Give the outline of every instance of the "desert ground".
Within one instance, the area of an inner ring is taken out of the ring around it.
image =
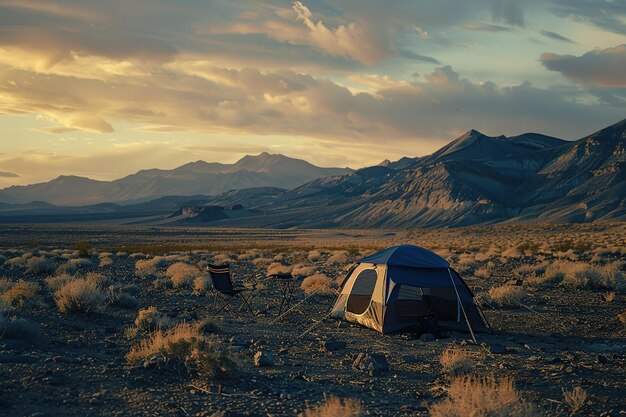
[[[279,230],[90,226],[0,225],[0,416],[334,416],[626,416],[626,223],[579,225],[518,225],[424,230]],[[432,250],[449,260],[473,290],[494,334],[477,334],[478,345],[462,332],[383,334],[327,317],[338,284],[354,260],[384,247],[409,242]],[[215,313],[214,300],[205,267],[207,263],[230,263],[235,282],[257,287],[250,303],[254,311]],[[278,315],[282,287],[265,277],[272,272],[290,272],[297,277],[292,310],[282,317]]]

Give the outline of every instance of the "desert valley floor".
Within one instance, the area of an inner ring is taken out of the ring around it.
[[[349,416],[358,408],[364,416],[453,416],[435,405],[454,400],[459,410],[466,399],[458,399],[459,381],[482,381],[484,389],[513,382],[508,394],[508,416],[626,416],[626,223],[577,225],[519,225],[402,231],[392,230],[284,230],[83,226],[0,226],[0,412],[1,416]],[[432,250],[449,260],[474,292],[494,333],[477,335],[478,344],[471,343],[467,333],[381,335],[371,330],[325,317],[334,301],[334,289],[354,260],[390,245],[413,243]],[[208,263],[230,263],[235,282],[259,285],[251,304],[257,314],[212,313],[213,301],[204,266]],[[279,318],[280,288],[265,277],[272,272],[290,272],[298,277],[291,313]],[[190,346],[185,334],[202,343]]]

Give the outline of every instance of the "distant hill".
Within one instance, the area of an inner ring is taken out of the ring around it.
[[[101,203],[127,203],[147,201],[159,197],[173,195],[214,195],[231,190],[259,187],[293,188],[315,179],[328,176],[350,173],[350,168],[320,168],[303,160],[265,153],[255,156],[246,156],[233,164],[210,163],[199,161],[187,164],[171,170],[152,169],[144,170],[114,181],[100,181],[74,176],[61,176],[49,182],[25,186],[13,186],[0,190],[0,202],[12,204],[25,204],[37,200],[57,205],[72,206],[91,205]]]
[[[429,156],[407,157],[354,171],[339,170],[292,187],[256,186],[226,191],[213,196],[169,197],[130,206],[101,205],[78,208],[51,207],[41,203],[23,206],[0,205],[0,222],[35,221],[95,221],[97,216],[140,224],[169,225],[206,225],[226,227],[325,228],[393,228],[459,226],[508,222],[584,222],[626,220],[626,119],[593,134],[571,142],[534,133],[510,137],[501,136],[493,137],[471,130]],[[236,173],[258,172],[278,164],[284,172],[293,172],[294,166],[307,166],[313,174],[317,168],[295,162],[282,163],[282,156],[263,155],[246,158],[228,167]],[[209,169],[201,162],[179,168],[174,178],[184,175],[193,178]],[[153,171],[135,174],[141,177],[168,178]],[[224,172],[224,166],[210,163],[212,169]],[[276,158],[278,163],[264,162]]]

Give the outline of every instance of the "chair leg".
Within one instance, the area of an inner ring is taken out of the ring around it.
[[[245,295],[241,295],[241,296],[243,300],[242,304],[239,310],[241,311],[243,309],[244,305],[247,306],[252,315],[256,315],[256,314],[250,305],[249,302],[253,297],[253,293],[251,291],[250,295],[248,295],[248,297],[243,296]]]
[[[217,314],[225,310],[227,310],[233,314],[237,316],[239,315],[238,312],[234,311],[231,306],[230,304],[234,298],[235,297],[228,299],[222,296],[218,293],[217,295],[223,302],[221,306],[214,314]]]

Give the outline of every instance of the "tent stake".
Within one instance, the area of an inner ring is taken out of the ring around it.
[[[449,275],[455,291],[457,298],[458,302],[460,306],[464,316],[474,344],[478,344],[476,339],[472,328],[470,324],[469,320],[457,289],[456,285],[452,276],[450,268],[448,268]]]

